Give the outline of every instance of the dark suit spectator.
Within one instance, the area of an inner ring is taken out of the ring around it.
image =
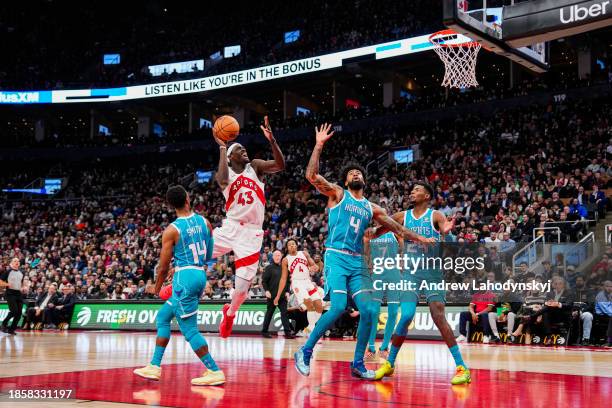
[[[592,194],[589,194],[589,203],[597,208],[598,213],[600,218],[605,218],[605,211],[607,203],[607,199],[604,192],[600,191],[598,186],[594,184]]]
[[[608,320],[607,339],[607,346],[612,348],[612,281],[608,280],[604,282],[604,289],[598,293],[595,299],[595,313],[598,318],[604,318],[607,316]]]
[[[269,328],[274,312],[278,306],[280,313],[286,339],[287,338],[295,338],[287,314],[287,297],[289,277],[286,277],[284,288],[279,287],[283,271],[281,266],[282,254],[279,250],[273,252],[273,262],[268,265],[264,270],[262,282],[267,302],[267,308],[262,329],[262,336],[270,338]]]
[[[54,285],[50,285],[46,293],[41,293],[37,298],[35,302],[35,306],[27,308],[27,323],[31,329],[38,323],[42,323],[44,320],[44,316],[47,309],[47,304],[56,304],[58,299],[57,292],[57,287]]]
[[[72,314],[76,300],[73,291],[73,287],[70,283],[63,286],[63,296],[59,297],[53,307],[49,307],[45,315],[45,321],[48,328],[54,329],[61,323],[66,323]]]

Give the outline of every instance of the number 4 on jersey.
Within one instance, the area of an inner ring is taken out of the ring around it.
[[[203,243],[195,242],[197,243],[190,244],[189,247],[191,249],[194,259],[194,264],[197,265],[199,264],[199,257],[202,256],[206,256],[206,244],[202,242]]]
[[[360,218],[356,218],[353,216],[352,215],[349,222],[350,226],[351,226],[354,228],[355,234],[358,234],[361,222],[361,220]]]

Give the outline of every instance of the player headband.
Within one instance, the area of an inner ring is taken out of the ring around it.
[[[235,148],[237,148],[237,146],[241,146],[240,143],[234,143],[228,148],[227,153],[227,157],[229,158]]]

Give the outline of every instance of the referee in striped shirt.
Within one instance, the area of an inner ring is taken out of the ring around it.
[[[20,262],[18,258],[13,258],[10,263],[10,270],[4,272],[0,278],[0,287],[7,287],[6,292],[6,298],[10,311],[2,323],[2,331],[9,334],[16,335],[15,331],[21,318],[23,304],[21,291],[23,278],[23,274],[20,270]],[[10,328],[8,327],[8,323],[11,318],[13,318]]]

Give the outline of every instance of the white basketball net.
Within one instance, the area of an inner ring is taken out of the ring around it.
[[[456,34],[450,33],[436,33],[429,38],[433,46],[434,50],[443,62],[445,66],[445,74],[441,86],[453,88],[461,88],[474,87],[478,86],[475,73],[477,57],[481,46],[478,42],[472,42],[461,44],[456,44],[450,45],[446,42],[449,38],[456,37]]]

